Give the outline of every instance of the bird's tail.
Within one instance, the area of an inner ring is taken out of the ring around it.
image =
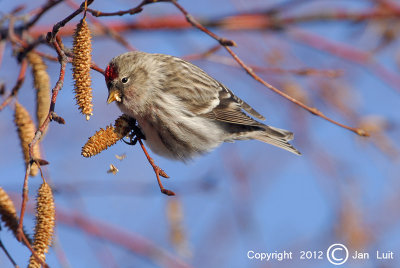
[[[288,142],[294,138],[294,136],[292,132],[277,128],[268,126],[265,126],[265,130],[263,131],[255,131],[251,132],[251,138],[254,139],[279,147],[295,154],[300,155],[302,154]]]

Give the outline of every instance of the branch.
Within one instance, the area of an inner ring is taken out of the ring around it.
[[[67,17],[61,21],[57,23],[53,26],[53,28],[52,32],[48,34],[48,37],[49,43],[52,43],[54,38],[55,38],[60,29],[63,27],[71,20],[85,10],[85,5],[87,2],[87,6],[88,6],[93,3],[94,0],[87,0],[89,1],[84,1],[80,6],[80,7]]]
[[[216,40],[223,46],[237,46],[237,44],[232,40],[227,39],[220,37],[217,35],[213,33],[203,26],[196,20],[195,20],[193,16],[186,11],[180,4],[178,4],[176,0],[172,0],[169,2],[172,2],[182,13],[185,17],[188,22],[193,26],[204,32]]]
[[[379,78],[390,86],[400,92],[400,77],[397,73],[392,72],[383,65],[376,61],[371,53],[361,50],[355,47],[349,45],[331,41],[325,38],[306,31],[297,28],[291,30],[287,32],[290,36],[296,40],[314,48],[327,52],[335,56],[350,62],[358,64],[361,66],[369,69]]]
[[[35,24],[42,16],[44,14],[50,9],[60,3],[64,1],[62,0],[48,0],[46,4],[42,7],[41,7],[39,11],[34,18],[30,20],[27,24],[22,27],[20,29],[27,30]]]
[[[135,50],[135,48],[120,34],[118,32],[107,26],[108,25],[103,23],[98,19],[96,18],[92,15],[90,13],[88,17],[92,23],[99,28],[106,34],[108,35],[129,50]],[[66,0],[66,3],[73,8],[78,8],[79,6],[72,0]]]
[[[91,9],[87,9],[87,12],[91,13],[92,15],[96,17],[111,16],[122,16],[127,14],[132,15],[139,13],[143,10],[143,6],[154,3],[159,2],[167,2],[170,0],[143,0],[139,5],[131,9],[126,10],[124,11],[108,12],[103,12]]]
[[[308,106],[283,92],[271,85],[260,77],[248,66],[238,57],[228,45],[231,43],[226,44],[225,41],[228,39],[222,38],[211,32],[196,21],[193,18],[183,7],[176,2],[176,0],[170,0],[183,14],[190,23],[195,27],[204,32],[213,38],[220,42],[220,43],[236,61],[249,75],[269,89],[292,102],[311,113],[320,117],[336,125],[349,130],[361,136],[370,136],[365,130],[358,128],[354,128],[340,123],[326,116],[320,111],[316,108]],[[235,44],[232,40],[231,44]]]
[[[59,56],[60,66],[61,64],[59,78],[55,86],[52,91],[51,102],[49,112],[46,118],[42,124],[36,132],[33,139],[29,145],[29,149],[30,161],[27,167],[24,180],[23,190],[22,197],[22,201],[18,231],[20,235],[20,239],[23,232],[22,230],[23,226],[23,221],[25,213],[26,205],[28,198],[28,180],[31,167],[34,162],[40,167],[41,161],[33,158],[33,147],[40,139],[44,130],[48,125],[53,115],[57,98],[58,92],[62,88],[64,80],[66,64],[67,64],[67,58],[65,54],[61,49],[59,45],[55,39],[52,44],[56,50]]]
[[[9,95],[3,102],[0,106],[0,111],[4,109],[18,93],[25,79],[26,73],[26,71],[28,63],[26,59],[25,59],[21,62],[21,66],[20,71],[18,76],[17,81],[10,94]]]

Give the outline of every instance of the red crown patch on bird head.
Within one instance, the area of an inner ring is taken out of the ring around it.
[[[113,80],[118,76],[118,72],[116,70],[114,65],[108,65],[105,71],[105,79],[107,84],[108,82]]]

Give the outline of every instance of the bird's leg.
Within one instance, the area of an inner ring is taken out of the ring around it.
[[[169,178],[169,176],[160,168],[155,164],[153,159],[151,158],[143,144],[142,140],[143,140],[147,139],[141,130],[136,124],[136,120],[132,118],[131,122],[130,120],[130,125],[131,131],[128,136],[130,140],[129,141],[129,142],[122,139],[126,144],[131,145],[135,145],[138,141],[146,156],[156,175],[157,181],[160,189],[162,193],[171,196],[175,195],[176,194],[172,191],[164,188],[161,182],[160,177],[161,176],[165,178]]]
[[[162,193],[167,195],[169,196],[173,196],[176,194],[172,191],[167,189],[166,190],[163,186],[160,179],[160,175],[165,178],[169,178],[169,176],[160,168],[155,164],[153,159],[151,158],[143,144],[142,140],[140,138],[136,138],[139,143],[148,160],[148,161],[153,168],[154,172],[155,172],[158,184],[160,189]]]
[[[141,140],[146,140],[146,138],[142,131],[141,130],[137,125],[132,125],[131,128],[132,129],[130,133],[129,132],[129,137],[130,141],[128,142],[123,139],[124,142],[129,145],[136,145],[136,144],[139,138]]]

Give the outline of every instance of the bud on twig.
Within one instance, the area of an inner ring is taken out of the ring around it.
[[[47,253],[53,237],[55,222],[55,212],[54,201],[52,191],[49,185],[45,182],[43,182],[38,191],[36,213],[36,221],[33,248],[36,254],[41,260],[43,263],[45,260],[45,253]],[[31,255],[29,264],[28,268],[41,267],[41,263],[38,261],[34,255]]]
[[[29,151],[29,143],[33,140],[35,133],[35,126],[27,110],[20,104],[17,101],[15,105],[15,110],[14,121],[16,125],[24,157],[25,163],[27,166],[30,160]],[[36,143],[33,148],[33,158],[41,158],[38,143]],[[38,167],[35,162],[33,163],[30,170],[30,175],[35,176],[38,172]]]
[[[73,77],[75,82],[74,86],[75,90],[75,96],[76,102],[80,109],[82,114],[86,115],[86,119],[88,120],[92,114],[93,109],[92,98],[92,94],[90,73],[91,59],[91,37],[89,28],[87,23],[85,19],[82,19],[75,30],[73,44],[73,58],[72,62],[73,68]]]
[[[83,147],[81,152],[82,156],[86,157],[90,157],[98,154],[102,151],[113,145],[118,141],[125,137],[129,133],[131,129],[128,119],[124,116],[120,116],[115,122],[115,127],[111,126],[107,126],[106,129],[101,129],[98,131],[91,137],[89,139]]]

